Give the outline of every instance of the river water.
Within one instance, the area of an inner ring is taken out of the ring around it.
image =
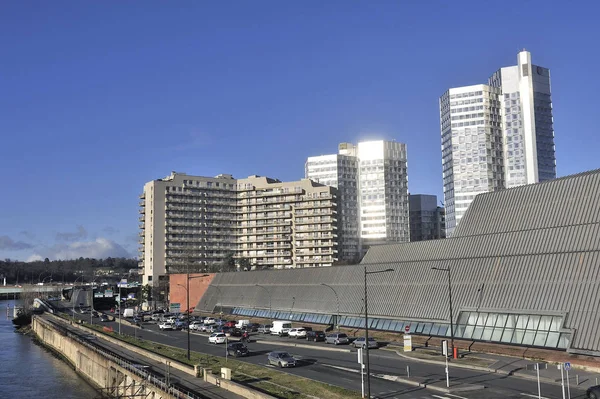
[[[34,343],[31,337],[15,332],[12,322],[12,310],[16,301],[2,300],[0,304],[0,398],[30,398],[42,397],[46,399],[91,399],[101,397],[98,393],[67,364],[42,347]],[[7,305],[11,308],[10,317],[7,317],[6,309]]]

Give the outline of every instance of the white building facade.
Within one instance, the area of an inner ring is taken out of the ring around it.
[[[306,163],[305,173],[307,178],[337,188],[339,201],[339,235],[340,259],[350,261],[355,260],[362,255],[365,249],[372,245],[394,242],[408,242],[410,238],[406,144],[387,141],[360,142],[356,145],[345,143],[340,144],[338,154],[309,157]]]
[[[532,65],[530,52],[522,51],[517,56],[518,65],[499,69],[490,78],[488,84],[451,88],[440,97],[440,121],[442,145],[442,158],[447,236],[451,236],[453,231],[477,194],[548,180],[556,177],[554,137],[549,69]]]

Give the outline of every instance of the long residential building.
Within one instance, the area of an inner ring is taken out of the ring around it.
[[[348,143],[340,143],[337,154],[308,157],[305,167],[305,177],[312,180],[337,188],[339,196],[340,246],[340,259],[351,261],[360,258],[369,246],[393,242],[408,242],[410,237],[409,218],[407,160],[406,144],[381,140],[377,141],[360,142],[356,145]]]
[[[531,54],[524,50],[518,54],[516,66],[501,68],[490,77],[489,83],[448,89],[440,98],[440,117],[444,194],[445,199],[447,235],[451,235],[476,195],[487,192],[550,180],[556,178],[554,138],[549,69],[531,64]]]
[[[169,273],[185,271],[191,265],[194,270],[202,270],[214,265],[219,265],[232,255],[239,262],[244,258],[252,268],[285,268],[331,266],[337,259],[337,189],[304,179],[294,182],[284,182],[266,177],[252,176],[245,179],[237,179],[225,174],[214,177],[194,176],[173,172],[170,176],[146,183],[140,204],[140,269],[143,274],[143,284],[157,285],[160,278],[166,278]]]

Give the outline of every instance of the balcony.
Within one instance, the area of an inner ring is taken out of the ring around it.
[[[140,207],[139,212],[140,214],[144,214],[146,213],[145,211],[145,207],[141,208]]]
[[[327,217],[311,217],[313,218],[306,217],[295,218],[294,222],[297,225],[304,224],[308,224],[329,223],[334,223],[338,221],[334,218],[329,217],[325,216]]]
[[[143,193],[139,195],[139,199],[145,199],[146,197],[145,198],[145,193]]]
[[[141,216],[137,219],[141,222],[145,222],[145,216]]]
[[[143,223],[139,224],[139,228],[143,230],[144,228],[145,230],[145,225],[146,224]]]
[[[139,204],[140,207],[145,207],[145,201],[143,200],[144,201],[140,201]]]
[[[302,244],[297,244],[296,243],[295,248],[315,248],[332,247],[336,245],[336,243],[331,242],[321,243],[309,242],[305,242]],[[305,240],[303,241],[307,241],[309,240]]]

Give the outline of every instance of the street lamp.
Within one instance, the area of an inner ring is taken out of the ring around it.
[[[269,296],[269,318],[273,316],[271,316],[272,310],[272,296],[269,290],[264,286],[259,284],[255,284],[256,287],[258,287],[262,288],[266,291]]]
[[[321,283],[322,286],[325,286],[331,289],[333,292],[335,296],[336,300],[337,311],[336,314],[336,327],[339,332],[339,320],[340,316],[339,309],[339,297],[335,289],[331,286],[325,283]]]
[[[368,272],[365,264],[364,269],[364,301],[365,323],[365,341],[364,352],[366,360],[366,393],[365,397],[370,399],[370,374],[369,351],[368,321],[367,298],[367,275],[381,273],[392,272],[395,270],[390,268],[385,270],[375,271]]]
[[[186,304],[187,318],[187,358],[189,361],[191,357],[190,348],[190,303],[189,280],[196,278],[200,278],[210,276],[206,274],[199,276],[189,276],[189,273],[187,273],[186,286],[184,286],[181,284],[176,284],[186,290],[187,300]]]
[[[447,272],[448,274],[448,286],[449,298],[450,320],[451,343],[452,357],[455,358],[454,341],[453,317],[452,299],[451,288],[451,272],[449,267],[447,268],[442,268],[432,267],[432,270]]]

